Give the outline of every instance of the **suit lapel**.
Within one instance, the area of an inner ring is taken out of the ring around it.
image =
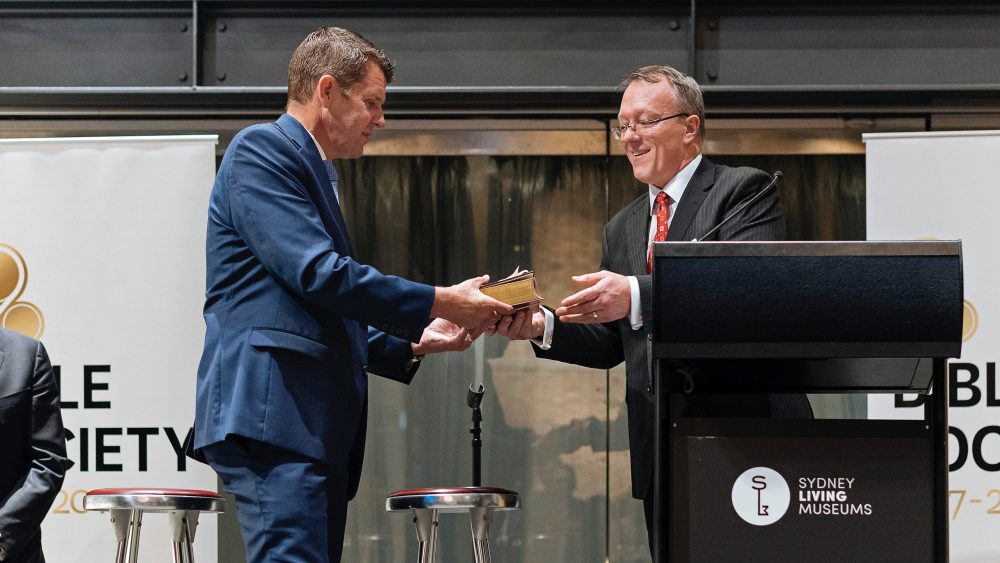
[[[631,213],[627,222],[625,235],[627,239],[623,250],[627,253],[628,270],[625,275],[642,275],[647,273],[648,231],[651,218],[650,214],[648,193],[644,193],[642,197],[635,201],[632,205]]]
[[[337,226],[341,231],[348,248],[348,254],[353,255],[353,248],[349,237],[345,219],[344,219],[340,205],[331,187],[329,175],[325,167],[320,160],[321,175],[320,178],[326,178],[325,190],[321,190],[321,195],[327,203],[328,206],[332,211]],[[315,158],[319,158],[318,151]],[[309,162],[314,164],[315,159]],[[339,192],[344,193],[343,188]],[[339,176],[337,180],[339,184]]]
[[[667,241],[687,241],[703,233],[688,233],[690,227],[709,191],[713,187],[715,180],[715,166],[707,158],[703,157],[701,162],[688,184],[679,202],[673,219],[670,223],[667,237]]]
[[[345,221],[338,203],[330,185],[330,179],[314,141],[306,129],[293,117],[287,114],[283,114],[276,123],[296,145],[298,150],[304,158],[316,182],[312,189],[314,198],[318,198],[317,207],[325,222],[332,226],[331,235],[345,245],[347,255],[353,255],[353,251]]]

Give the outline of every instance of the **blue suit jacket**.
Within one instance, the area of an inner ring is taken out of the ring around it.
[[[240,132],[227,148],[211,194],[207,238],[206,337],[198,372],[194,444],[195,451],[234,435],[261,441],[337,466],[348,463],[354,491],[360,470],[365,427],[366,371],[409,383],[406,365],[412,354],[408,341],[417,341],[429,322],[434,288],[382,273],[354,260],[344,220],[316,145],[302,124],[286,113],[275,122],[252,126]]]
[[[0,544],[7,552],[7,563],[43,563],[40,526],[58,493],[63,482],[66,470],[73,465],[67,458],[60,406],[60,398],[54,373],[46,351],[40,342],[17,333],[0,328],[0,461]]]

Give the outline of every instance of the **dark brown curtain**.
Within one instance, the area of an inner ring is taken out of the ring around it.
[[[784,174],[780,193],[787,224],[789,240],[815,240],[820,241],[845,240],[865,240],[865,161],[863,155],[751,156],[736,156],[714,155],[710,158],[714,163],[732,166],[752,166],[770,172],[780,170]]]

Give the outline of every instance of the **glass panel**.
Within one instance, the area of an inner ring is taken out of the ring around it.
[[[385,513],[385,496],[395,490],[414,487],[471,485],[471,410],[464,404],[470,383],[481,379],[487,388],[483,404],[483,485],[514,489],[522,495],[522,510],[496,514],[490,539],[496,561],[596,561],[605,559],[607,520],[608,381],[606,372],[536,359],[529,344],[496,336],[479,340],[469,351],[428,357],[410,387],[372,376],[367,451],[360,491],[350,509],[344,561],[402,561],[415,557],[416,542],[410,515]],[[541,294],[550,306],[576,290],[569,276],[595,270],[600,260],[600,235],[606,219],[605,157],[471,157],[375,157],[335,163],[342,179],[343,204],[358,259],[389,273],[429,283],[451,284],[482,273],[503,277],[518,267],[535,269]],[[440,521],[441,561],[469,560],[471,553],[468,516],[442,513]],[[615,418],[623,409],[624,386],[619,385],[612,400]]]
[[[625,366],[623,364],[609,371],[610,385],[609,404],[609,446],[608,519],[609,523],[608,536],[610,561],[626,563],[648,562],[650,558],[642,501],[632,498],[632,487],[629,450],[628,419],[625,402]]]

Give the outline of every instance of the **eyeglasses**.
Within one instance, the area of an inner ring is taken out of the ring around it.
[[[611,128],[611,133],[615,140],[622,140],[625,133],[630,128],[637,134],[641,134],[642,131],[654,125],[663,121],[679,117],[687,117],[691,114],[685,113],[679,113],[651,120],[640,120],[630,123],[620,124]]]

